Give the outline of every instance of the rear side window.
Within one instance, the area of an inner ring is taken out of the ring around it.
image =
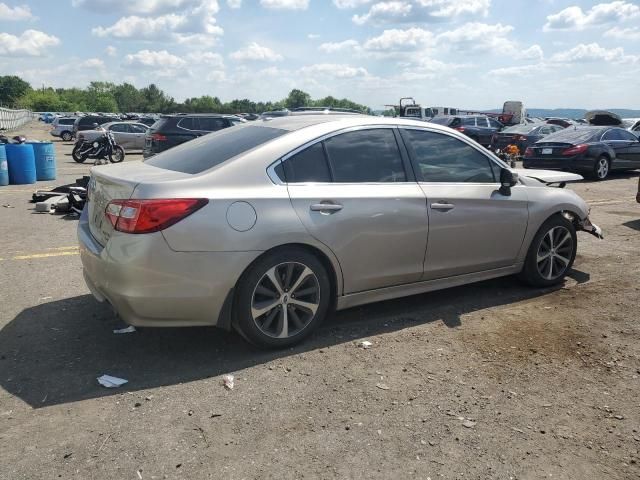
[[[250,125],[224,130],[200,137],[165,151],[147,160],[147,164],[166,169],[191,174],[196,174],[212,168],[238,155],[250,150],[287,133],[288,130]]]
[[[73,125],[75,121],[75,119],[60,119],[58,122],[59,125]]]
[[[469,145],[453,137],[440,133],[418,130],[407,130],[401,131],[416,164],[419,178],[425,182],[462,183],[494,183],[496,179],[493,167],[488,157]],[[495,166],[497,172],[500,168]]]
[[[464,118],[462,123],[466,126],[474,126],[476,125],[475,120],[475,118]]]
[[[634,142],[638,140],[636,136],[633,134],[627,131],[623,130],[619,130],[620,134],[622,140],[629,141],[634,141]]]
[[[318,142],[312,146],[290,157],[276,168],[276,172],[289,183],[314,182],[331,182],[331,178],[322,143]],[[281,174],[284,170],[284,175]]]
[[[213,118],[199,117],[199,130],[208,131],[216,131],[224,128],[228,126],[228,124],[226,120],[222,118]]]
[[[353,183],[382,182],[405,182],[406,178],[401,156],[393,131],[389,129],[372,129],[355,131],[337,135],[324,141],[333,176],[334,182]]]
[[[127,133],[129,130],[128,125],[126,124],[115,124],[110,127],[110,130],[113,132]]]

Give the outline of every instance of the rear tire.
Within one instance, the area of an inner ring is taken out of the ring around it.
[[[607,156],[602,155],[595,161],[592,174],[595,179],[599,181],[605,180],[609,176],[611,165],[611,163]]]
[[[326,316],[331,302],[331,285],[327,271],[320,260],[315,256],[302,248],[291,247],[274,251],[257,260],[240,278],[234,305],[235,326],[243,337],[253,344],[263,348],[284,348],[299,343],[310,335],[319,326]]]
[[[64,132],[63,131],[61,137],[63,141],[68,142],[72,140],[72,133],[67,131]]]
[[[562,282],[574,263],[577,249],[577,236],[573,223],[561,215],[557,214],[545,221],[536,234],[531,243],[520,278],[531,286],[538,287],[549,287]]]

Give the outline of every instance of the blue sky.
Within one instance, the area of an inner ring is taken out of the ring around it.
[[[598,1],[554,0],[110,0],[0,0],[0,74],[18,74],[36,86],[85,86],[90,80],[127,81],[141,87],[154,82],[178,100],[208,94],[230,99],[275,100],[282,98],[293,88],[301,88],[316,98],[330,95],[349,98],[377,109],[404,96],[413,96],[424,105],[482,109],[500,106],[506,100],[523,100],[528,107],[640,108],[640,2],[636,0]]]

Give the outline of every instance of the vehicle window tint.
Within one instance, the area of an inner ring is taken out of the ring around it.
[[[462,120],[463,125],[468,126],[474,126],[476,125],[476,121],[474,117],[470,117],[472,118],[463,118]]]
[[[434,123],[442,125],[453,125],[453,122],[459,121],[458,117],[454,119],[453,120],[449,117],[436,116],[429,121],[432,123]]]
[[[129,129],[127,124],[115,124],[110,127],[111,132],[128,133]]]
[[[289,158],[283,162],[283,168],[275,171],[282,177],[281,172],[284,171],[284,178],[287,183],[316,182],[331,182],[331,177],[322,144],[319,142]]]
[[[220,118],[210,118],[202,117],[198,119],[199,121],[199,130],[206,131],[216,131],[224,128],[228,126],[226,119]]]
[[[198,129],[198,125],[196,125],[195,119],[191,117],[185,117],[187,118],[183,118],[178,122],[177,126],[184,129],[191,130],[196,130]]]
[[[638,140],[636,136],[633,134],[627,131],[623,130],[619,130],[619,134],[622,140],[629,141],[634,141],[634,142]]]
[[[58,123],[62,125],[70,125],[74,124],[75,120],[76,119],[60,119]]]
[[[606,141],[617,140],[622,140],[622,138],[620,135],[619,130],[615,129],[610,129],[612,130],[609,130],[603,135],[602,140],[608,140]]]
[[[395,139],[395,135],[391,129],[369,129],[350,132],[334,136],[324,141],[335,182],[355,183],[360,182],[406,182],[406,177],[399,149]]]
[[[502,124],[496,120],[491,118],[489,118],[488,121],[489,123],[492,128],[501,128]]]
[[[161,168],[191,174],[199,173],[212,168],[234,157],[250,150],[287,133],[287,130],[251,125],[243,125],[235,128],[221,130],[195,139],[165,151],[145,161],[145,163]]]
[[[493,166],[488,157],[467,144],[453,137],[444,134],[419,130],[403,130],[404,135],[408,140],[407,144],[418,167],[418,173],[423,181],[430,182],[452,182],[493,183],[497,180],[494,175]],[[495,165],[496,171],[499,171],[499,166]]]
[[[132,133],[145,133],[147,130],[146,126],[134,124],[130,124],[129,127]]]
[[[486,117],[476,117],[476,125],[479,127],[488,127],[489,125]]]

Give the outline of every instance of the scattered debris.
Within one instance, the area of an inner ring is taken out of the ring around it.
[[[66,454],[62,457],[65,459],[71,458],[70,457],[74,454],[71,452]]]
[[[377,382],[376,387],[382,390],[389,390],[390,388],[386,384],[382,383],[378,383]]]
[[[136,472],[139,479],[142,480],[143,476],[142,478],[142,470],[137,470],[137,472]]]
[[[473,428],[476,424],[477,423],[473,421],[466,419],[468,420],[463,421],[462,425],[467,428]]]
[[[223,416],[221,415],[223,414],[216,413],[212,413],[210,416],[210,418],[215,418]]]
[[[100,377],[97,377],[97,381],[103,386],[107,388],[116,388],[121,386],[128,382],[128,380],[104,374]]]
[[[365,340],[360,342],[359,341],[358,345],[360,348],[367,349],[371,348],[372,344],[373,346],[372,342]]]
[[[15,207],[9,204],[4,204],[3,207],[6,208],[15,208]]]
[[[623,420],[624,418],[624,416],[620,415],[614,415],[613,419],[614,418],[619,420]]]
[[[227,390],[232,390],[234,387],[234,376],[230,374],[224,374],[222,378],[222,382],[225,388],[229,389]]]
[[[524,431],[520,429],[515,427],[511,427],[512,430],[519,433],[524,433]]]
[[[129,326],[124,328],[118,329],[114,329],[113,332],[115,334],[123,334],[136,332],[136,328],[133,326]]]

